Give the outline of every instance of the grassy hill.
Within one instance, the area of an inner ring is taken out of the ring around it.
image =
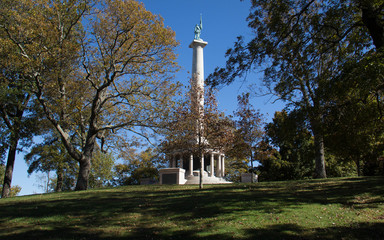
[[[19,197],[7,199],[0,199],[0,239],[177,239],[384,239],[384,177],[364,177],[320,180],[258,183],[254,184],[208,185],[202,190],[198,190],[198,186],[133,186],[77,192],[70,192]]]

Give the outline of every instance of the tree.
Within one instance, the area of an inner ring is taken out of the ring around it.
[[[22,133],[25,114],[30,98],[30,94],[28,91],[28,86],[23,86],[20,77],[19,77],[17,65],[12,67],[6,64],[5,60],[7,52],[2,47],[0,54],[0,108],[1,130],[1,145],[2,143],[1,152],[1,158],[8,150],[8,156],[6,165],[4,178],[0,179],[3,181],[2,188],[2,198],[10,196],[12,178],[15,159],[19,141],[22,137]],[[4,45],[8,44],[4,38],[5,32],[0,30],[0,44]]]
[[[374,6],[378,12],[376,16],[382,16],[383,4],[378,1],[371,5],[368,1],[359,1],[353,2],[348,0],[342,1],[304,1],[298,0],[273,2],[267,1],[252,1],[252,11],[248,18],[250,28],[254,29],[255,37],[247,45],[240,36],[233,49],[228,50],[226,54],[228,60],[225,68],[217,69],[208,79],[212,85],[222,82],[229,83],[238,77],[242,76],[256,66],[263,64],[267,65],[264,69],[264,82],[271,93],[305,111],[314,138],[316,157],[316,177],[326,177],[325,164],[324,131],[325,126],[324,119],[327,109],[328,102],[321,98],[319,92],[323,86],[327,86],[331,80],[340,75],[346,62],[351,59],[361,60],[368,51],[373,48],[371,41],[371,36],[365,27],[364,20],[360,17],[363,6]]]
[[[132,151],[130,155],[126,155],[126,157],[124,160],[126,163],[116,165],[115,170],[117,177],[115,181],[117,185],[133,185],[140,184],[140,179],[145,178],[149,178],[153,180],[158,180],[159,173],[158,170],[165,166],[164,160],[159,153],[155,150],[151,148],[147,148],[147,149],[139,153]]]
[[[241,182],[241,174],[249,172],[249,168],[247,159],[234,157],[230,155],[228,156],[226,153],[226,159],[225,164],[226,164],[225,168],[226,172],[225,179],[226,179],[231,182]]]
[[[4,178],[3,179],[2,198],[9,197],[11,193],[11,185],[16,154],[19,149],[19,145],[28,146],[31,141],[33,136],[38,130],[35,124],[37,117],[33,110],[33,105],[30,100],[31,96],[30,87],[29,85],[24,84],[24,80],[19,73],[17,67],[13,66],[8,66],[3,62],[4,58],[0,57],[0,66],[1,70],[0,75],[0,120],[2,123],[0,141],[2,145],[0,152],[0,158],[7,150],[8,154],[5,170]]]
[[[97,149],[94,154],[92,161],[93,166],[92,167],[90,172],[89,187],[92,188],[100,188],[106,186],[110,186],[112,185],[113,177],[113,168],[115,164],[115,161],[113,156],[112,153],[108,152],[103,152],[99,149]]]
[[[29,153],[25,155],[25,160],[29,167],[28,170],[29,175],[33,172],[41,172],[48,175],[48,182],[54,183],[57,185],[50,187],[45,187],[43,188],[52,191],[60,192],[64,190],[70,190],[75,187],[74,182],[75,177],[78,170],[77,162],[69,155],[56,133],[51,130],[49,133],[45,135],[45,139],[42,143],[34,145]],[[90,172],[89,184],[90,188],[100,188],[111,183],[113,175],[112,169],[114,165],[114,159],[111,153],[108,152],[102,153],[99,146],[97,146],[92,162],[93,162],[93,166]],[[56,176],[52,176],[50,172],[54,172]]]
[[[186,94],[178,102],[173,113],[168,120],[168,126],[162,134],[164,138],[162,139],[161,146],[162,152],[167,154],[179,151],[186,151],[199,159],[200,167],[200,175],[199,188],[203,189],[203,164],[202,157],[210,151],[215,151],[224,152],[231,147],[234,135],[234,125],[232,120],[224,115],[217,107],[217,103],[213,89],[206,89],[206,91],[199,89],[195,83],[196,81],[191,80],[190,87]]]
[[[349,63],[342,76],[331,84],[323,96],[334,99],[327,115],[327,145],[331,152],[343,162],[350,162],[355,163],[358,175],[370,172],[369,175],[374,174],[370,171],[365,171],[366,167],[372,163],[377,161],[383,155],[384,145],[383,133],[384,131],[383,113],[384,107],[382,99],[382,90],[384,77],[384,64],[376,58],[377,56],[370,54],[369,59],[365,59],[358,64],[354,63]],[[380,169],[379,164],[377,164],[376,170]],[[365,76],[360,75],[361,72],[365,72]],[[376,60],[377,64],[371,64]]]
[[[263,136],[262,123],[262,115],[257,111],[253,107],[250,103],[249,98],[249,93],[243,94],[237,97],[238,101],[238,109],[234,112],[234,116],[239,118],[235,122],[237,139],[235,148],[239,148],[238,150],[243,151],[244,157],[248,159],[251,164],[251,169],[254,170],[254,163],[258,145],[261,141]]]
[[[310,178],[313,177],[315,156],[313,145],[314,145],[314,139],[309,129],[308,124],[302,111],[294,110],[291,111],[286,110],[275,113],[273,121],[266,126],[266,137],[260,145],[259,150],[264,156],[260,156],[260,166],[257,168],[260,173],[259,179],[263,180],[289,180]],[[352,176],[356,175],[356,168],[347,161],[341,161],[341,154],[333,150],[349,141],[340,141],[340,138],[330,141],[333,135],[328,133],[333,130],[327,129],[327,143],[325,147],[327,150],[325,156],[327,167],[327,172],[330,177],[339,177]],[[340,148],[341,152],[346,148]]]
[[[76,165],[76,161],[69,155],[57,135],[53,134],[54,132],[51,131],[51,135],[46,135],[45,139],[41,144],[37,144],[33,146],[29,153],[25,155],[25,159],[28,166],[28,174],[39,171],[48,174],[52,171],[56,173],[56,180],[55,178],[56,185],[53,189],[57,192],[61,192],[63,189],[66,190],[70,189],[73,187],[70,183],[77,169]]]
[[[22,3],[30,9],[39,9],[39,13],[28,17],[28,22],[21,21],[19,16],[25,13],[16,11],[16,15],[5,28],[11,42],[21,50],[17,58],[29,67],[23,72],[34,85],[34,93],[44,111],[45,116],[54,126],[70,156],[79,163],[79,173],[75,190],[86,190],[88,186],[92,155],[99,138],[102,147],[107,135],[123,130],[147,136],[145,130],[157,128],[171,105],[171,98],[177,86],[171,82],[172,74],[176,69],[174,49],[177,45],[174,32],[170,29],[164,27],[162,19],[146,10],[143,5],[135,1],[102,1],[92,5],[90,1],[55,1],[54,4],[41,0],[40,4]],[[17,34],[25,30],[32,35],[21,36]]]
[[[358,0],[353,3],[360,9],[361,13],[361,20],[367,29],[372,39],[373,43],[377,49],[381,49],[384,45],[384,2],[381,0],[371,0],[373,1],[365,0]],[[355,22],[358,23],[359,19]]]
[[[302,179],[312,177],[314,169],[314,163],[315,154],[313,149],[314,141],[312,135],[308,129],[303,113],[299,111],[293,111],[289,113],[286,110],[281,112],[276,112],[271,123],[267,124],[266,128],[266,139],[264,142],[264,151],[268,150],[276,149],[274,154],[267,154],[271,157],[261,159],[259,170],[262,174],[261,179],[276,180],[285,180]]]
[[[19,140],[23,140],[22,144],[30,142],[33,135],[37,130],[37,124],[32,122],[37,120],[35,115],[37,110],[35,101],[31,101],[33,93],[33,83],[29,81],[28,71],[32,68],[36,67],[37,55],[31,56],[26,54],[31,50],[37,47],[35,39],[42,37],[40,32],[35,31],[37,23],[43,25],[47,23],[39,17],[41,13],[39,8],[45,3],[48,4],[48,1],[37,1],[34,3],[27,1],[1,1],[0,22],[1,54],[0,58],[1,64],[1,83],[0,94],[2,99],[0,106],[2,119],[7,127],[8,135],[7,146],[9,146],[4,186],[2,195],[7,196],[11,182],[14,162]],[[47,55],[42,54],[40,57],[47,58]],[[48,65],[44,65],[40,68],[49,67]],[[29,63],[25,64],[27,58]],[[48,49],[43,50],[45,53]],[[24,33],[21,36],[20,32]]]
[[[12,197],[17,196],[17,194],[21,191],[21,187],[17,185],[16,186],[12,186],[9,190],[9,192],[7,196],[5,197]],[[0,164],[0,179],[4,179],[5,171],[6,168],[5,167],[3,164]],[[0,189],[2,192],[3,186],[3,184],[0,184]]]

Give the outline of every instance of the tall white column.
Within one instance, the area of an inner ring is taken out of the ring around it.
[[[214,175],[214,154],[212,151],[211,155],[210,164],[211,166],[210,177],[213,177]]]
[[[205,141],[204,139],[199,139],[199,134],[201,134],[203,130],[202,118],[204,113],[204,62],[203,49],[208,43],[200,39],[198,40],[194,39],[189,47],[193,49],[192,70],[192,83],[191,81],[193,91],[191,95],[191,109],[198,112],[198,116],[196,120],[196,142]]]
[[[218,156],[217,164],[218,166],[217,165],[216,177],[221,177],[221,155]]]
[[[201,40],[197,40],[195,39],[189,46],[189,48],[193,48],[192,70],[192,77],[195,82],[196,86],[204,92],[204,66],[203,53],[203,49],[208,43]],[[202,105],[204,105],[204,102],[202,102]]]
[[[190,157],[189,165],[190,173],[190,174],[188,175],[193,176],[193,154],[191,154]]]
[[[223,170],[221,170],[222,172],[221,176],[224,177],[225,175],[225,155],[222,155],[222,162],[221,167],[222,165],[221,169]]]

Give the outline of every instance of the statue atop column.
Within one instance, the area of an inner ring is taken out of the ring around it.
[[[200,37],[201,32],[203,28],[202,21],[202,15],[200,15],[200,24],[196,24],[195,28],[194,29],[194,35],[195,33],[194,39],[197,40],[203,40]]]

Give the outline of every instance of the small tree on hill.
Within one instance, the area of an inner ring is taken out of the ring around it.
[[[202,94],[203,90],[198,88],[192,80],[191,87],[183,99],[180,100],[173,113],[168,126],[167,130],[163,133],[164,137],[162,144],[162,152],[169,153],[180,150],[187,151],[198,158],[200,165],[200,174],[199,189],[203,188],[203,173],[202,156],[212,150],[225,151],[231,146],[234,135],[234,126],[232,120],[224,115],[225,114],[217,109],[217,102],[213,90],[209,89],[205,91],[205,96]]]
[[[257,160],[256,158],[259,143],[261,142],[264,135],[264,132],[262,126],[262,115],[257,111],[253,107],[250,103],[249,98],[249,93],[241,95],[237,97],[238,101],[238,109],[234,112],[234,116],[238,118],[235,120],[236,132],[236,142],[233,151],[236,151],[238,156],[248,159],[251,164],[251,171],[254,171],[254,161]]]
[[[65,186],[65,183],[70,183],[67,178],[73,178],[76,170],[77,170],[76,162],[67,152],[65,148],[58,137],[54,136],[46,136],[46,137],[43,143],[33,146],[30,152],[25,155],[25,159],[28,166],[28,174],[32,174],[34,172],[40,172],[48,174],[50,172],[55,172],[56,176],[55,183],[56,181],[56,186],[52,190],[60,192],[64,189],[71,189],[73,185],[69,186]]]
[[[158,169],[164,167],[163,159],[159,153],[155,150],[151,148],[147,148],[147,149],[139,153],[132,149],[131,148],[130,154],[124,156],[124,164],[117,164],[115,167],[115,172],[116,176],[115,183],[118,185],[125,185],[140,184],[140,178],[148,178],[158,180]]]

